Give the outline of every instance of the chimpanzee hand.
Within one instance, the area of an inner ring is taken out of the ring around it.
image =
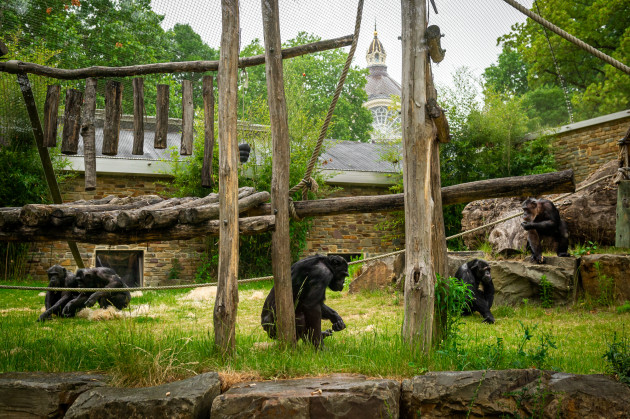
[[[96,302],[98,298],[97,293],[95,293],[90,296],[85,303],[85,307],[93,307]]]
[[[340,316],[332,325],[332,330],[336,332],[340,331],[346,328],[346,326],[342,318]]]
[[[327,330],[321,332],[322,338],[323,338],[327,337],[332,336],[333,332],[331,329],[327,329]]]
[[[526,231],[528,231],[534,228],[534,224],[531,222],[522,222],[521,225]]]

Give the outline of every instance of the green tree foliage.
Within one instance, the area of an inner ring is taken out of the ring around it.
[[[630,77],[549,31],[549,37],[562,75],[566,80],[577,121],[630,108]],[[630,62],[630,14],[627,0],[592,0],[580,2],[569,2],[561,0],[535,1],[532,10],[539,13],[546,19],[601,51],[624,63]],[[486,70],[486,79],[494,89],[503,92],[520,94],[513,89],[507,89],[506,79],[517,79],[522,86],[522,70],[526,68],[528,88],[534,91],[541,88],[561,87],[543,27],[537,23],[528,19],[525,23],[513,26],[512,32],[499,38],[498,42],[503,44],[503,51],[497,65]],[[509,58],[516,52],[521,56],[524,65],[513,67],[514,60]]]

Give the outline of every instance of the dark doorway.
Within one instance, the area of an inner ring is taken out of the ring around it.
[[[126,285],[130,287],[138,287],[143,285],[143,250],[95,250],[95,266],[100,266],[112,268],[121,278]]]

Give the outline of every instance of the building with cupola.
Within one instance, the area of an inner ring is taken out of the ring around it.
[[[366,59],[369,72],[365,89],[368,96],[368,101],[363,105],[373,113],[373,131],[372,138],[375,140],[384,140],[397,139],[401,138],[400,121],[399,109],[392,109],[393,100],[392,95],[400,97],[401,93],[401,85],[388,74],[386,62],[387,54],[383,45],[379,39],[375,25],[374,37],[369,46],[366,55]]]

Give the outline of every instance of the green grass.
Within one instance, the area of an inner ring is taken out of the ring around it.
[[[223,357],[214,349],[213,312],[214,298],[201,301],[182,300],[188,290],[147,292],[141,297],[134,297],[127,314],[140,312],[135,316],[96,321],[80,318],[65,319],[55,318],[44,323],[35,322],[43,307],[43,297],[32,291],[0,290],[0,372],[17,371],[92,371],[110,374],[118,386],[148,386],[184,378],[205,371],[218,371],[227,386],[242,380],[313,376],[342,372],[400,379],[432,370],[494,369],[538,367],[574,373],[608,373],[606,361],[603,357],[614,334],[627,337],[630,326],[630,312],[611,308],[588,310],[577,308],[559,308],[545,309],[529,303],[520,307],[494,307],[493,312],[497,321],[494,325],[483,324],[479,315],[463,318],[457,335],[428,358],[408,347],[400,338],[404,297],[384,292],[350,294],[346,292],[328,292],[327,304],[336,309],[349,327],[326,340],[324,350],[316,351],[309,345],[300,342],[296,348],[282,349],[268,338],[260,326],[260,311],[271,282],[242,285],[239,290],[236,348],[233,357]],[[9,284],[34,285],[31,281]]]

